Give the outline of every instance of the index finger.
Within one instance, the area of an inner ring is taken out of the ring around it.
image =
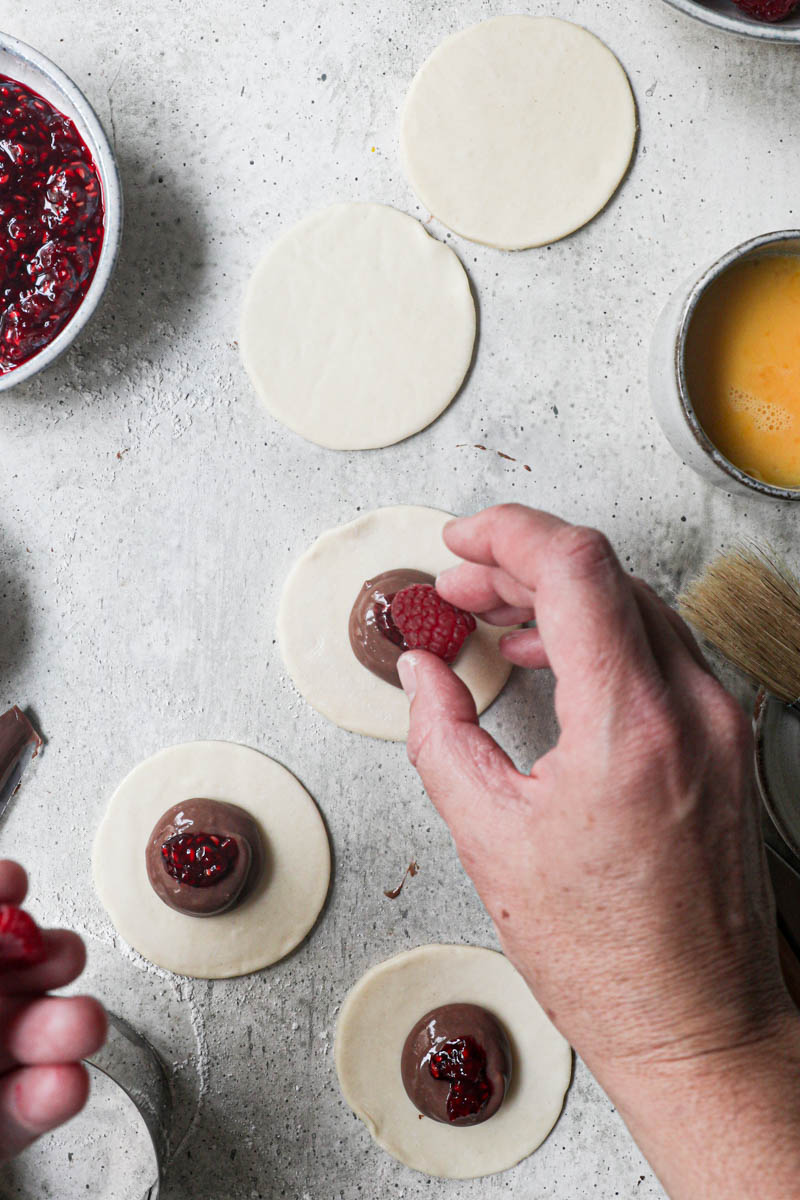
[[[625,575],[607,538],[596,530],[571,525],[550,514],[517,505],[502,505],[449,523],[444,530],[444,541],[454,553],[473,563],[499,567],[533,593],[537,625],[547,656],[558,681],[557,702],[559,717],[597,706],[598,694],[625,693],[629,700],[631,689],[650,686],[661,678],[629,579]]]
[[[27,875],[23,867],[14,861],[2,859],[0,863],[0,904],[21,904],[27,894],[28,882]]]

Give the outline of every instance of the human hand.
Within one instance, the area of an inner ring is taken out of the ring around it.
[[[89,997],[54,997],[46,994],[52,989],[63,987],[78,977],[85,966],[85,947],[77,934],[67,930],[43,930],[45,958],[36,965],[0,971],[0,1161],[13,1157],[39,1136],[75,1116],[87,1101],[89,1083],[87,1073],[79,1060],[96,1052],[106,1039],[107,1019],[101,1004]],[[27,892],[27,873],[15,862],[4,860],[0,862],[0,904],[21,905]]]
[[[503,655],[521,666],[554,670],[560,741],[524,776],[478,723],[471,695],[452,671],[432,655],[417,650],[400,657],[400,677],[412,700],[408,754],[452,833],[463,864],[495,922],[504,951],[526,978],[540,1002],[617,1102],[645,1149],[661,1168],[656,1126],[670,1108],[679,1110],[700,1078],[722,1077],[756,1047],[797,1055],[797,1016],[784,989],[778,964],[774,912],[760,838],[749,724],[737,703],[714,679],[687,627],[646,585],[624,573],[604,536],[514,504],[449,523],[443,535],[449,548],[467,561],[443,573],[436,587],[446,599],[499,625],[536,620],[536,628],[509,633],[500,643]],[[692,1185],[685,1195],[713,1195]]]

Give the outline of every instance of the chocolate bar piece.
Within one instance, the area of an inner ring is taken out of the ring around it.
[[[42,739],[23,712],[15,706],[0,716],[0,815],[20,784],[23,772],[32,758],[36,756],[42,744]]]

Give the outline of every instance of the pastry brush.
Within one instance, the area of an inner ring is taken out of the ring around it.
[[[796,712],[800,712],[800,581],[778,557],[753,544],[738,547],[714,560],[677,600],[680,614],[700,631],[721,653],[758,684]],[[800,963],[797,939],[800,928],[800,875],[768,841],[779,914],[779,950],[784,980],[795,1005],[800,1009]],[[789,891],[776,873],[781,866],[786,877],[792,876],[793,891]]]
[[[682,616],[739,669],[785,704],[800,711],[800,581],[778,557],[753,544],[735,548],[712,561],[678,598],[678,609]]]

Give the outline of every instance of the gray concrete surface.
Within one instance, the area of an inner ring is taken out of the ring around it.
[[[652,1197],[662,1194],[611,1105],[579,1063],[562,1120],[543,1149],[514,1172],[473,1184],[444,1184],[410,1173],[379,1151],[340,1099],[331,1055],[336,1015],[345,992],[367,967],[397,950],[433,939],[495,945],[492,929],[400,747],[359,739],[330,726],[298,698],[275,651],[274,622],[280,585],[293,558],[321,531],[381,503],[422,502],[461,512],[510,497],[606,528],[630,565],[668,593],[733,534],[754,534],[790,550],[795,516],[788,508],[734,499],[699,482],[673,455],[651,418],[645,382],[647,335],[675,281],[746,236],[799,224],[800,132],[796,119],[796,53],[723,36],[682,17],[660,0],[562,0],[554,7],[479,0],[321,0],[303,5],[286,0],[81,0],[1,0],[0,26],[54,57],[87,90],[113,138],[123,171],[128,211],[123,257],[110,295],[83,340],[48,374],[4,396],[0,405],[0,702],[31,705],[49,742],[0,830],[0,850],[30,867],[37,916],[85,930],[93,952],[87,981],[152,1039],[170,1065],[177,1089],[180,1144],[172,1165],[166,1200],[353,1200],[357,1198]],[[252,394],[236,353],[237,315],[246,274],[269,240],[309,210],[340,199],[380,200],[424,218],[398,167],[397,110],[417,66],[445,35],[480,18],[522,7],[582,21],[607,41],[628,68],[639,106],[642,136],[632,172],[614,203],[591,226],[554,247],[513,256],[449,238],[470,272],[481,306],[477,362],[463,394],[433,427],[398,447],[344,455],[309,446],[271,421]],[[290,766],[317,798],[331,830],[337,865],[330,904],[312,938],[287,962],[246,980],[209,984],[176,979],[150,967],[117,942],[90,884],[89,844],[108,797],[128,768],[163,745],[197,737],[231,738],[258,747]],[[523,764],[554,736],[547,684],[519,674],[485,720]],[[422,868],[397,902],[383,898],[413,856]],[[533,470],[468,446],[474,442],[514,456]]]

